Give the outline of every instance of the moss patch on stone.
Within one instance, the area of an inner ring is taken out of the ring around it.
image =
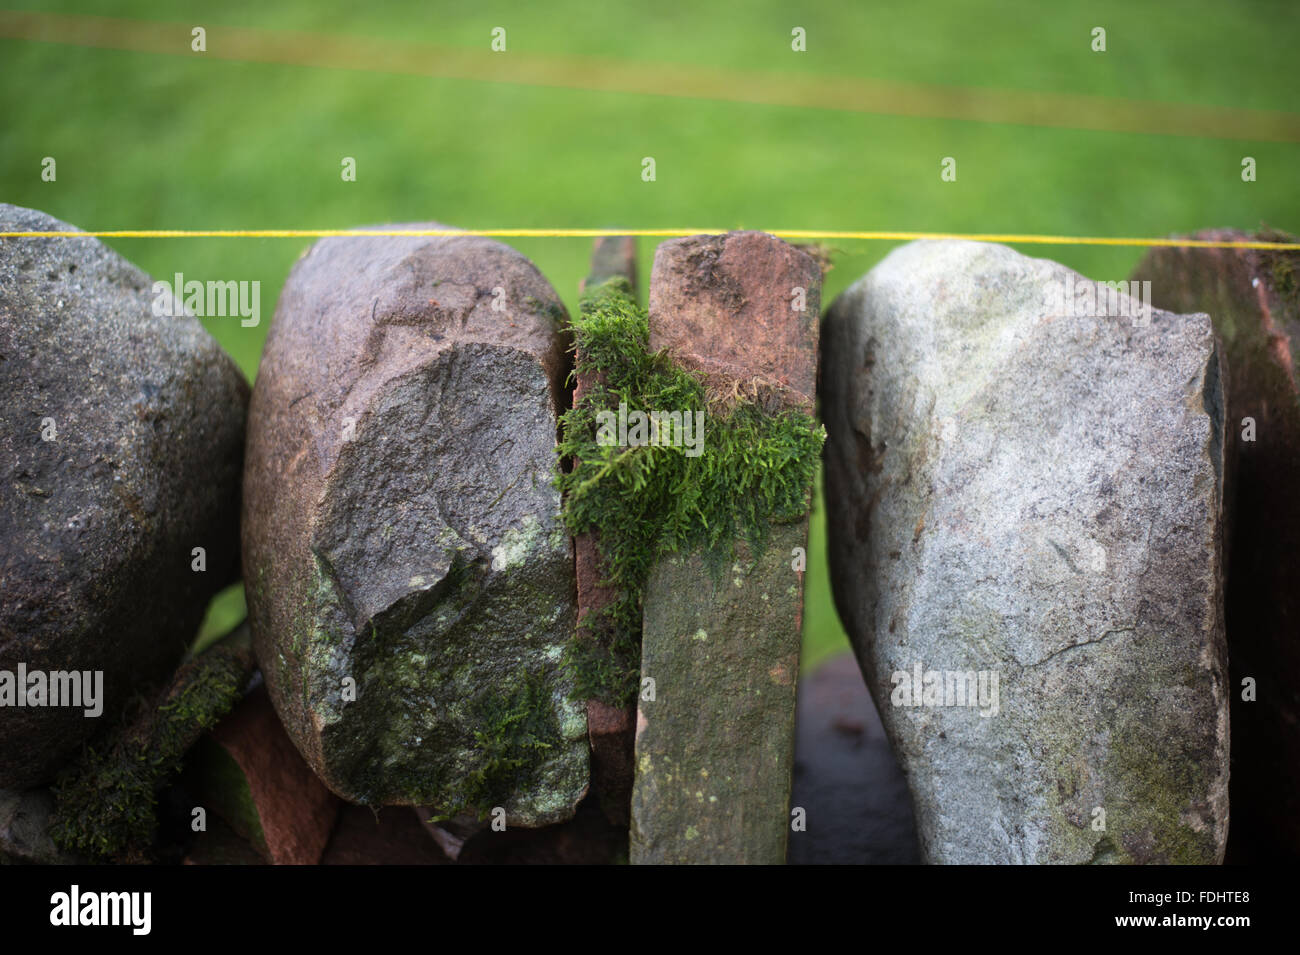
[[[217,645],[182,666],[162,695],[132,717],[127,716],[101,745],[87,748],[81,759],[65,770],[54,786],[56,805],[50,834],[59,847],[96,858],[124,862],[147,862],[156,824],[157,793],[180,770],[182,757],[205,731],[213,727],[238,702],[251,662],[245,649]]]
[[[474,724],[483,727],[473,733],[480,752],[480,760],[465,780],[466,808],[473,808],[482,819],[496,806],[507,802],[515,793],[532,791],[540,782],[539,767],[548,759],[548,753],[557,751],[565,744],[546,681],[535,674],[525,673],[507,693],[490,691],[479,697],[472,705]]]
[[[702,549],[719,569],[732,559],[737,538],[762,551],[770,524],[797,520],[808,512],[811,486],[825,435],[824,429],[803,411],[776,408],[740,386],[724,396],[711,394],[701,377],[676,365],[664,351],[650,351],[648,312],[636,302],[627,279],[615,278],[585,290],[572,330],[584,368],[595,372],[596,382],[562,418],[556,486],[565,494],[563,518],[571,534],[595,533],[615,600],[600,610],[587,614],[566,657],[574,675],[576,699],[594,698],[622,707],[634,701],[639,678],[642,596],[648,573],[661,557],[688,549]],[[617,411],[623,402],[630,411],[705,412],[703,453],[693,457],[684,448],[665,445],[620,446],[597,441],[599,412]]]

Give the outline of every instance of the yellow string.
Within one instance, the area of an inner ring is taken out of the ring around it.
[[[322,238],[345,237],[405,237],[588,238],[627,236],[665,238],[702,234],[717,234],[729,231],[723,229],[523,229],[390,230],[353,229],[317,230],[270,229],[264,230],[141,230],[0,232],[0,239],[21,238],[83,238],[148,239],[171,238]],[[1300,242],[1202,240],[1174,237],[1166,238],[1087,237],[1026,234],[914,232],[898,231],[845,231],[771,230],[770,234],[785,239],[835,241],[898,241],[956,239],[1017,244],[1078,245],[1125,247],[1174,247],[1300,251]]]

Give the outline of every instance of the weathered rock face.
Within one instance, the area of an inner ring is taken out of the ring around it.
[[[643,616],[642,677],[654,681],[654,699],[643,692],[638,704],[630,856],[632,863],[784,863],[790,822],[788,807],[793,761],[795,702],[803,601],[802,565],[796,570],[791,555],[807,545],[807,516],[795,522],[772,525],[766,548],[757,554],[738,540],[734,559],[720,576],[701,553],[682,553],[660,561],[646,583]],[[712,393],[749,392],[768,413],[790,409],[811,415],[816,371],[821,267],[809,254],[764,232],[738,232],[665,241],[657,250],[650,288],[650,346],[667,349],[678,363],[704,374]],[[703,453],[712,453],[706,436]]]
[[[1113,316],[1133,303],[1104,301],[1102,310],[1049,304],[1072,282],[1077,292],[1097,287],[1057,264],[988,244],[934,241],[899,248],[836,301],[825,318],[822,377],[832,579],[836,600],[912,791],[923,855],[931,862],[1214,862],[1222,858],[1227,828],[1228,723],[1222,609],[1221,536],[1223,397],[1215,340],[1208,316],[1155,312],[1145,321]]]
[[[1300,374],[1300,253],[1243,249],[1172,248],[1152,250],[1137,267],[1133,279],[1150,281],[1153,301],[1165,309],[1208,312],[1221,339],[1227,368],[1227,458],[1234,480],[1228,483],[1230,564],[1225,606],[1231,677],[1232,767],[1230,789],[1233,818],[1227,851],[1228,861],[1293,860],[1300,856],[1300,635],[1300,560],[1296,560],[1296,543],[1300,538]],[[1214,241],[1296,241],[1280,234],[1251,235],[1229,230],[1213,230],[1195,234],[1196,239]],[[1242,683],[1253,679],[1253,695]]]
[[[91,238],[0,239],[0,594],[0,671],[103,671],[102,716],[88,719],[83,706],[17,706],[11,695],[0,716],[0,787],[24,788],[49,779],[84,740],[114,719],[133,692],[170,674],[193,638],[211,596],[235,577],[238,553],[238,502],[247,386],[237,368],[195,318],[154,316],[151,277]],[[76,231],[73,227],[36,211],[0,204],[0,231]],[[205,549],[206,571],[192,570],[196,546]]]
[[[245,483],[244,562],[255,643],[273,701],[294,744],[332,790],[353,802],[428,806],[440,812],[503,807],[511,824],[534,826],[568,818],[588,785],[588,758],[582,707],[571,702],[560,654],[574,632],[575,602],[571,545],[559,520],[560,497],[550,484],[566,368],[557,321],[566,315],[553,290],[524,257],[499,243],[473,238],[372,238],[321,240],[294,266],[277,307],[252,399]]]
[[[771,402],[773,408],[787,407],[812,408],[817,374],[817,316],[820,311],[821,267],[817,260],[803,250],[763,232],[739,231],[720,235],[702,235],[666,241],[657,248],[649,298],[651,349],[668,349],[678,362],[713,379],[740,380],[758,384],[762,393],[772,388],[779,397]]]

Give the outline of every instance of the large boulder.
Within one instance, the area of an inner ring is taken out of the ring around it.
[[[911,789],[924,859],[956,863],[1211,862],[1222,860],[1227,829],[1228,707],[1222,604],[1223,389],[1216,340],[1208,316],[1141,311],[1127,296],[1113,295],[1062,266],[995,245],[948,241],[902,246],[836,300],[825,319],[822,403],[827,430],[826,485],[832,578],[836,601]]]
[[[244,491],[244,564],[255,644],[274,705],[297,748],[334,793],[356,803],[428,806],[440,817],[503,808],[510,825],[537,826],[570,818],[588,783],[586,722],[560,658],[576,626],[572,545],[560,521],[560,497],[552,485],[558,412],[565,403],[564,309],[552,288],[523,255],[482,238],[359,237],[318,241],[293,268],[277,305],[252,399]]]
[[[168,676],[193,638],[212,594],[234,579],[238,558],[238,500],[248,387],[236,366],[195,318],[154,315],[151,277],[93,238],[0,238],[0,594],[0,788],[23,789],[47,780],[100,727],[112,721],[133,693]],[[37,685],[17,686],[21,666],[26,674],[77,671],[102,676],[101,713],[88,717],[84,706],[53,705],[47,688],[44,705],[17,706],[17,694]],[[0,232],[69,232],[77,229],[34,210],[0,204]],[[198,572],[194,550],[202,547],[206,569]]]

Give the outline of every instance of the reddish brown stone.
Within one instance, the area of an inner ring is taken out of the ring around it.
[[[585,718],[559,657],[573,636],[576,613],[572,550],[553,485],[557,416],[567,402],[563,304],[533,263],[508,246],[479,237],[355,236],[323,239],[299,259],[284,285],[266,341],[249,411],[242,526],[250,626],[269,693],[288,734],[313,770],[341,798],[362,804],[428,806],[444,814],[504,807],[512,825],[547,825],[570,817],[590,784]],[[545,746],[502,740],[520,773],[495,773],[478,738],[484,718],[540,686],[550,703]]]
[[[1294,555],[1300,537],[1300,253],[1244,249],[1164,248],[1150,251],[1137,268],[1132,278],[1150,281],[1153,304],[1176,312],[1208,312],[1221,339],[1226,368],[1228,567],[1225,609],[1231,685],[1231,770],[1229,788],[1231,819],[1227,848],[1227,862],[1300,859],[1300,632],[1300,563]],[[1193,238],[1214,241],[1297,241],[1279,232],[1251,235],[1233,230],[1198,232]],[[1242,700],[1242,680],[1255,680],[1256,701]],[[1255,419],[1255,441],[1243,441],[1243,418]]]
[[[635,707],[618,708],[594,699],[587,702],[588,732],[592,755],[591,786],[608,820],[615,825],[626,826],[630,819],[630,803],[633,780],[633,734]],[[599,585],[606,573],[595,536],[588,532],[575,538],[575,554],[579,628],[587,615],[608,605],[614,599],[614,592]],[[636,243],[632,237],[601,237],[594,242],[590,273],[582,283],[582,290],[615,277],[625,277],[636,294]],[[593,385],[596,373],[584,367],[580,351],[575,362],[575,405]]]
[[[771,527],[767,548],[759,554],[737,540],[735,559],[720,580],[700,553],[677,554],[660,561],[649,574],[643,610],[642,677],[655,680],[655,698],[639,700],[635,736],[635,770],[629,859],[634,863],[783,863],[786,856],[804,575],[790,565],[793,548],[807,548],[807,518]],[[663,243],[657,250],[649,297],[650,346],[667,349],[678,364],[703,373],[714,405],[742,396],[772,413],[791,408],[812,415],[816,378],[821,266],[811,255],[766,233],[736,232],[721,236],[696,236]]]
[[[211,738],[237,766],[247,784],[247,799],[240,793],[212,793],[214,810],[228,816],[233,829],[256,828],[261,831],[241,832],[274,864],[317,864],[332,832],[340,802],[318,779],[299,754],[278,719],[263,686],[250,695],[211,732]],[[248,826],[249,802],[258,822],[256,827]],[[216,774],[205,774],[205,779],[214,779]]]
[[[701,235],[664,242],[657,249],[649,298],[651,349],[667,348],[681,365],[704,372],[715,386],[729,390],[737,384],[752,390],[778,389],[785,405],[812,409],[816,382],[816,350],[820,309],[821,265],[809,253],[763,232],[742,231],[718,235]],[[804,309],[798,312],[791,307],[801,293]]]
[[[323,865],[444,865],[452,863],[430,837],[412,807],[386,807],[376,811],[361,806],[344,805],[339,815],[338,824],[322,859]]]

